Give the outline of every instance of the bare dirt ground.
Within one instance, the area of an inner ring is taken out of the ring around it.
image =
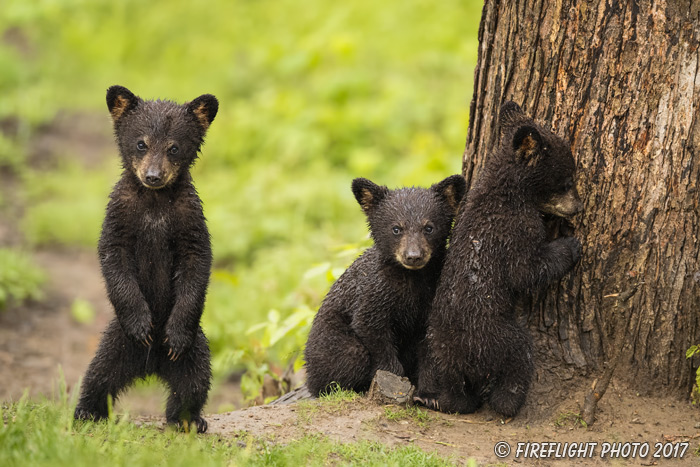
[[[504,462],[509,465],[524,462],[535,465],[549,465],[553,459],[518,459],[514,457],[518,442],[598,443],[591,459],[563,459],[560,465],[655,465],[669,461],[653,459],[654,444],[689,440],[689,447],[683,459],[674,461],[676,465],[700,465],[700,460],[692,452],[697,448],[700,435],[697,415],[686,404],[666,400],[629,396],[613,389],[601,403],[598,421],[588,430],[579,424],[573,412],[578,413],[582,394],[572,394],[571,400],[558,407],[547,420],[534,423],[522,414],[509,421],[505,421],[487,407],[472,415],[456,415],[428,412],[430,420],[421,422],[413,418],[391,420],[387,418],[384,407],[366,399],[327,409],[326,403],[311,401],[285,406],[263,406],[210,416],[209,432],[232,436],[249,433],[283,442],[312,433],[318,433],[343,442],[361,440],[377,441],[392,446],[416,445],[427,451],[433,451],[462,463],[471,457],[484,464]],[[647,459],[611,460],[599,458],[603,442],[618,443],[632,442],[649,443],[651,451]],[[504,441],[510,444],[513,453],[502,459],[494,455],[495,444]]]
[[[390,421],[385,407],[365,399],[333,405],[315,400],[286,405],[252,407],[224,413],[225,407],[241,407],[240,391],[236,383],[216,383],[207,408],[210,434],[243,439],[248,434],[266,438],[282,444],[315,432],[340,441],[371,440],[394,446],[412,445],[450,457],[460,464],[472,457],[485,464],[507,464],[551,465],[552,459],[514,458],[518,442],[556,442],[597,443],[592,458],[560,460],[557,465],[699,465],[700,459],[694,454],[700,443],[700,411],[687,402],[668,398],[640,397],[614,381],[600,403],[596,423],[586,429],[577,418],[590,381],[565,385],[535,384],[527,405],[514,420],[503,420],[487,407],[472,415],[449,415],[431,412],[420,421],[416,416]],[[101,331],[113,315],[104,290],[95,251],[50,248],[36,252],[35,259],[49,274],[45,300],[0,312],[0,401],[17,400],[26,389],[33,399],[55,394],[62,371],[69,392],[74,391],[96,348]],[[128,391],[117,405],[117,411],[130,413],[136,423],[163,424],[163,389],[155,386]],[[36,154],[67,144],[66,137],[82,140],[76,159],[93,162],[92,154],[102,153],[111,140],[108,135],[92,139],[68,134],[59,122],[45,132],[50,141],[40,140]],[[646,458],[600,459],[603,442],[616,443],[648,443],[650,451]],[[688,442],[689,446],[682,460],[654,459],[655,443]],[[71,317],[70,306],[77,297],[89,301],[96,311],[96,318],[88,324],[80,324]],[[0,245],[21,245],[21,236],[12,217],[0,215]],[[513,452],[503,459],[494,455],[494,446],[501,441],[509,443]]]

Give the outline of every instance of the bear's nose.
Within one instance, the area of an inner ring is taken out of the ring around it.
[[[159,171],[153,170],[149,170],[146,175],[145,179],[146,179],[147,184],[154,186],[160,185],[162,182],[162,175]]]
[[[408,249],[405,254],[405,262],[410,265],[416,265],[421,263],[423,258],[422,252],[418,249]]]

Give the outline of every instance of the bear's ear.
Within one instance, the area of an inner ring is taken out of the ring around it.
[[[499,117],[500,131],[502,135],[510,128],[527,119],[527,117],[516,103],[511,101],[505,101],[502,105],[499,112]]]
[[[352,183],[352,190],[358,202],[366,214],[368,214],[386,197],[389,191],[387,187],[378,185],[365,178],[355,178]]]
[[[211,123],[212,123],[218,111],[219,104],[217,98],[210,94],[205,94],[198,97],[192,101],[186,104],[188,113],[189,112],[194,115],[204,131],[206,131]]]
[[[107,90],[106,100],[109,111],[111,113],[113,121],[116,123],[122,116],[126,112],[135,108],[138,104],[139,98],[126,88],[122,86],[114,85]]]
[[[542,138],[538,130],[534,127],[530,125],[521,125],[516,131],[513,137],[513,149],[516,155],[516,161],[523,161],[529,166],[536,165],[539,159],[540,149],[542,145]]]
[[[442,198],[445,200],[452,210],[452,214],[456,214],[460,204],[467,190],[466,181],[462,175],[453,175],[430,187],[430,189],[438,194]]]

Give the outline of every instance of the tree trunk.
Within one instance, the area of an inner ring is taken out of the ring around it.
[[[583,244],[583,258],[572,274],[528,307],[527,320],[537,347],[538,382],[556,384],[577,374],[599,377],[610,361],[615,360],[615,375],[641,393],[671,394],[688,397],[698,362],[685,359],[686,349],[700,342],[700,195],[700,1],[678,0],[621,1],[611,0],[485,0],[479,33],[479,50],[463,169],[470,187],[498,140],[497,112],[503,100],[515,100],[526,113],[569,140],[577,163],[577,186],[584,202],[584,212],[573,219],[575,234]]]

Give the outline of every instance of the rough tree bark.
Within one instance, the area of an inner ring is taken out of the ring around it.
[[[583,257],[573,274],[530,305],[527,319],[538,350],[538,384],[554,386],[580,373],[592,379],[603,374],[606,367],[616,359],[615,375],[642,393],[662,393],[688,397],[697,363],[686,360],[685,349],[700,342],[700,47],[700,1],[666,0],[628,1],[604,0],[485,0],[479,34],[479,50],[463,169],[469,185],[476,179],[488,153],[498,142],[497,112],[503,100],[512,99],[537,120],[548,123],[558,135],[569,138],[577,162],[578,188],[586,207],[572,222],[583,245]]]

